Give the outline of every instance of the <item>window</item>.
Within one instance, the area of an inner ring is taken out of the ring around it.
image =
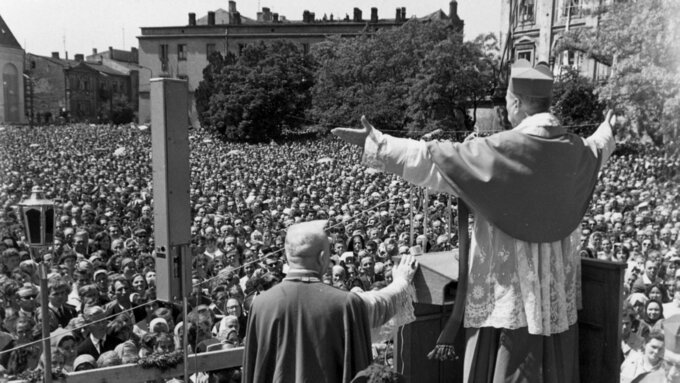
[[[178,61],[183,61],[187,59],[186,54],[187,54],[186,49],[186,44],[178,44],[177,47]]]
[[[213,43],[208,43],[206,46],[206,57],[208,57],[213,53],[216,51],[216,45]]]
[[[519,7],[519,22],[534,22],[535,4],[535,0],[521,0]]]
[[[521,60],[523,59],[528,61],[533,64],[532,58],[533,54],[533,51],[531,50],[522,50],[517,52],[517,60]]]
[[[168,45],[166,44],[161,44],[160,47],[160,51],[159,58],[161,62],[161,71],[165,72],[166,71],[168,70]]]
[[[570,17],[577,17],[581,16],[582,4],[583,0],[563,0],[562,16],[565,17],[569,16]]]

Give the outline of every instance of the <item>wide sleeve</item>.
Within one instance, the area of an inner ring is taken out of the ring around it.
[[[600,168],[602,168],[607,161],[609,159],[615,148],[615,140],[611,126],[607,123],[602,123],[592,135],[585,139],[586,144],[594,151],[596,155],[600,157]]]
[[[393,317],[395,326],[402,326],[415,320],[413,305],[413,299],[415,296],[415,291],[412,285],[405,280],[401,279],[397,279],[381,290],[373,291],[369,291],[357,293],[366,306],[370,325],[373,329],[377,328],[388,322]]]
[[[393,137],[382,133],[374,128],[371,134],[367,137],[362,158],[362,163],[367,166],[380,171],[395,174],[400,176],[409,182],[418,186],[426,187],[436,192],[441,192],[458,195],[457,188],[445,179],[444,175],[432,160],[426,145],[424,141]]]

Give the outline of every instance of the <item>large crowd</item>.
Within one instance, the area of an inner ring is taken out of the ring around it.
[[[299,136],[277,143],[250,145],[223,142],[202,131],[190,130],[192,292],[186,319],[180,305],[156,300],[150,130],[135,126],[72,125],[54,127],[0,127],[0,359],[0,366],[8,377],[43,369],[38,261],[47,264],[51,354],[53,374],[138,362],[149,363],[182,350],[201,352],[240,346],[243,340],[251,299],[284,278],[287,268],[283,247],[286,227],[301,221],[325,219],[333,241],[333,267],[323,281],[342,289],[362,291],[381,288],[391,281],[392,256],[414,251],[413,245],[425,252],[447,250],[457,246],[456,200],[445,195],[429,195],[394,176],[368,170],[360,164],[360,151],[328,136]],[[624,288],[625,299],[622,352],[622,379],[661,362],[646,349],[662,328],[663,318],[680,312],[680,154],[647,146],[628,146],[629,150],[617,152],[603,170],[590,207],[582,223],[582,256],[628,263]],[[56,205],[56,231],[53,245],[37,253],[27,248],[17,206],[38,185]],[[239,381],[239,369],[228,369],[193,376],[194,381]],[[186,320],[188,342],[184,344],[183,324]]]

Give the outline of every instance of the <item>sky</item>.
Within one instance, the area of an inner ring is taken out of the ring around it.
[[[137,38],[141,33],[140,27],[188,25],[188,13],[195,12],[198,18],[205,16],[207,12],[219,8],[228,9],[228,0],[0,0],[0,14],[26,52],[47,56],[58,50],[63,59],[65,50],[69,53],[69,58],[78,53],[89,55],[94,47],[100,52],[110,47],[127,50],[138,45]],[[318,0],[236,0],[237,10],[244,16],[255,19],[257,10],[266,7],[290,20],[301,20],[304,9],[314,12],[319,19],[325,14],[343,17],[347,14],[352,15],[354,6],[362,9],[364,19],[370,18],[370,7],[377,7],[379,18],[394,18],[396,7],[406,7],[407,16],[424,16],[440,9],[448,14],[449,0],[420,0],[416,2],[404,0],[373,0],[369,1],[351,0],[340,1]],[[472,39],[481,33],[491,32],[498,33],[500,28],[500,0],[459,0],[458,14],[465,22],[465,39]]]

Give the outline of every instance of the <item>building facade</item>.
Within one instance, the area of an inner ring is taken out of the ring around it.
[[[39,124],[47,124],[57,121],[59,117],[75,121],[92,122],[98,122],[107,120],[114,105],[119,100],[130,102],[132,95],[137,95],[132,90],[131,76],[125,73],[96,62],[86,62],[82,54],[75,55],[75,60],[61,59],[58,52],[53,52],[51,58],[27,53],[26,58],[27,75],[32,79],[32,84],[28,88],[28,97],[32,99],[34,121]]]
[[[220,9],[210,12],[204,17],[197,19],[195,13],[189,13],[187,26],[142,27],[139,42],[139,66],[150,69],[139,73],[139,122],[150,122],[149,79],[155,77],[171,77],[187,79],[190,96],[190,114],[196,113],[193,103],[193,93],[203,78],[203,70],[208,64],[208,57],[212,52],[217,51],[224,55],[228,52],[238,55],[246,45],[262,41],[267,42],[286,40],[299,44],[301,49],[307,52],[313,44],[322,41],[331,35],[351,37],[369,31],[399,26],[408,20],[405,8],[396,8],[394,18],[384,19],[379,18],[377,8],[372,8],[369,17],[364,17],[362,10],[355,8],[351,17],[347,15],[340,18],[333,15],[326,15],[319,17],[310,11],[303,11],[302,20],[291,21],[265,7],[257,15],[255,19],[247,18],[238,12],[235,1],[229,1],[227,10]],[[463,21],[457,16],[457,1],[451,1],[448,16],[441,11],[433,13],[430,18],[448,18],[462,29]]]
[[[24,51],[7,25],[4,20],[0,16],[0,70],[2,74],[2,89],[0,89],[0,123],[26,123],[24,91]]]
[[[567,51],[557,54],[555,48],[561,37],[568,31],[583,28],[598,28],[600,19],[598,15],[597,8],[612,2],[612,0],[502,0],[501,13],[501,41],[503,45],[502,50],[505,54],[505,59],[511,61],[525,59],[534,64],[541,61],[549,63],[555,74],[559,74],[566,68],[576,69],[584,76],[594,80],[600,80],[606,78],[610,72],[609,67],[584,56],[581,52]]]

